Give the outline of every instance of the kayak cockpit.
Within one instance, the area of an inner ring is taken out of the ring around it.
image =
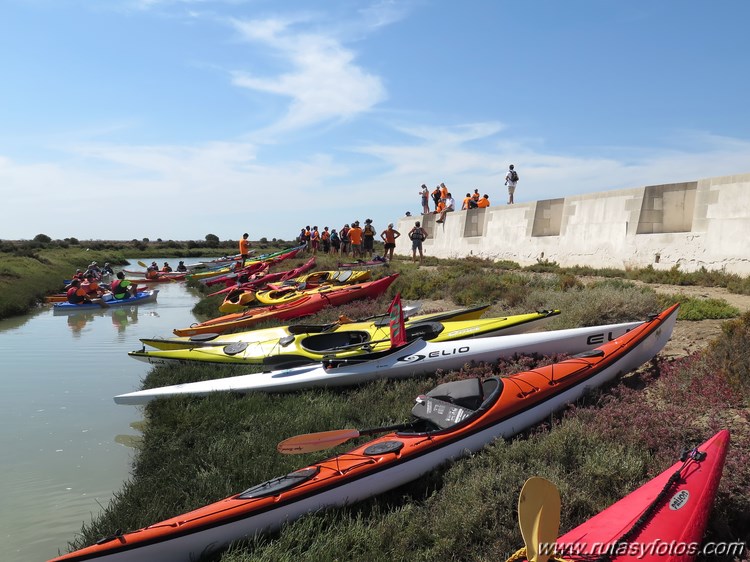
[[[501,380],[493,377],[483,381],[477,378],[467,379],[446,383],[439,385],[424,395],[417,398],[417,402],[413,408],[411,413],[417,420],[410,431],[400,433],[416,433],[440,431],[462,424],[480,415],[496,401],[502,392],[503,384]]]

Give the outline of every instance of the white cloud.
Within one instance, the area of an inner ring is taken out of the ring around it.
[[[247,71],[236,71],[232,73],[232,83],[240,87],[279,95],[292,99],[285,116],[268,128],[273,131],[286,131],[305,127],[333,119],[349,119],[368,111],[386,98],[386,91],[380,78],[365,71],[355,63],[355,53],[341,44],[336,38],[320,33],[304,32],[296,33],[294,28],[300,19],[267,19],[263,20],[232,20],[234,27],[246,41],[260,43],[268,47],[288,66],[289,70],[272,77],[261,77]]]

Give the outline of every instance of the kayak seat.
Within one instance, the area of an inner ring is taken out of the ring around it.
[[[428,428],[446,429],[479,413],[492,404],[503,388],[502,382],[496,378],[490,378],[483,382],[476,378],[472,378],[446,383],[439,385],[418,399],[411,412],[414,417],[427,423]]]
[[[444,329],[444,325],[439,322],[421,322],[407,326],[405,332],[407,341],[412,341],[420,338],[423,340],[431,340],[438,336]]]
[[[300,345],[305,349],[316,352],[329,351],[336,348],[340,348],[350,346],[355,346],[366,343],[370,340],[370,335],[365,331],[339,331],[313,335],[302,340]]]

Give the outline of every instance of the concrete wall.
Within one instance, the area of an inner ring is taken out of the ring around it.
[[[419,219],[430,235],[424,244],[425,254],[443,258],[475,256],[497,260],[510,260],[529,266],[540,260],[554,261],[563,266],[577,265],[620,268],[652,266],[659,269],[668,269],[676,265],[686,272],[702,268],[750,276],[750,174],[701,179],[697,181],[628,189],[448,213],[444,224],[435,223],[435,215],[402,217],[396,227],[404,236],[397,245],[396,254],[411,255],[411,244],[406,235]]]

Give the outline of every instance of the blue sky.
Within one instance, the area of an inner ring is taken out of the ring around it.
[[[378,230],[408,212],[419,213],[418,186],[445,182],[455,197],[477,188],[496,206],[505,203],[503,176],[512,162],[521,176],[515,202],[750,172],[749,35],[750,2],[607,1],[393,0],[0,0],[0,184],[4,198],[0,239],[32,238],[37,234],[85,239],[202,239],[208,232],[230,240],[242,234],[290,239],[306,224],[340,228],[345,223],[372,217]]]

